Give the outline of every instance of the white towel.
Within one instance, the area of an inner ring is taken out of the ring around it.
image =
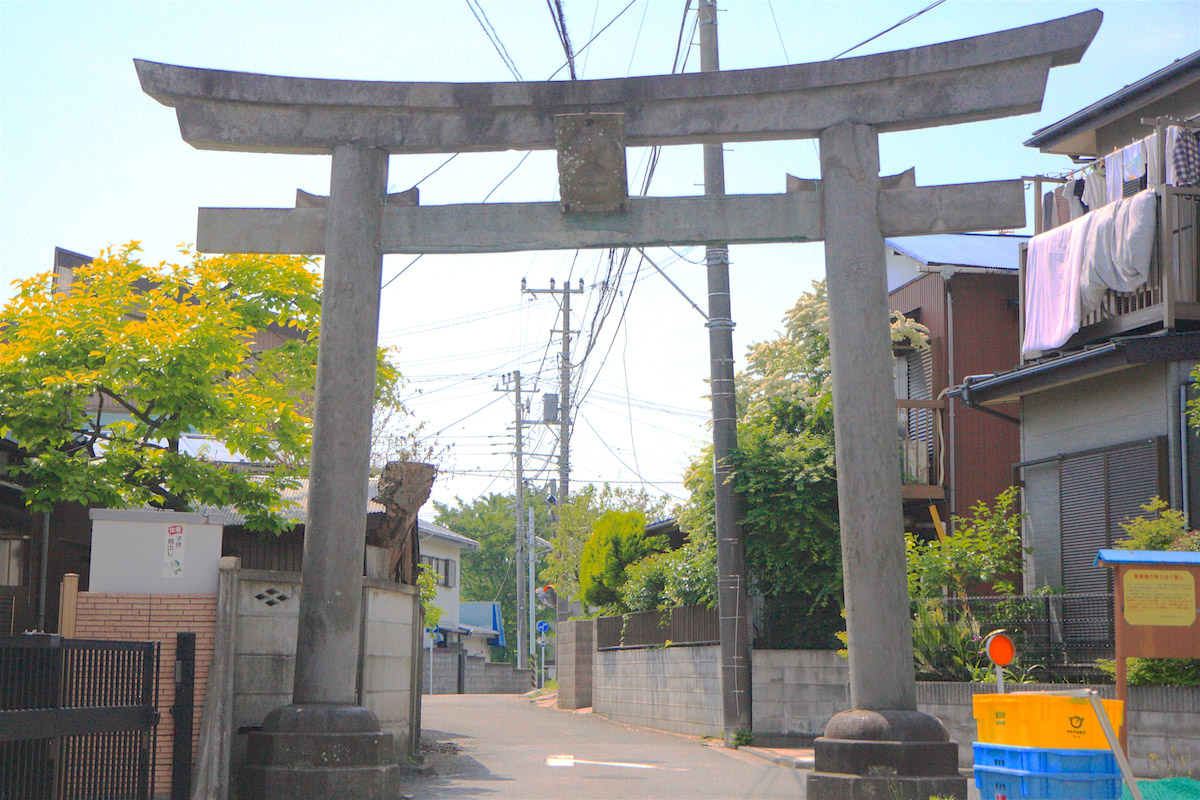
[[[1032,238],[1028,245],[1025,275],[1025,322],[1022,351],[1027,356],[1060,347],[1079,329],[1081,320],[1080,289],[1082,251],[1087,231],[1091,225],[1092,213]]]
[[[1082,217],[1031,239],[1028,246],[1025,277],[1025,330],[1021,349],[1026,356],[1061,347],[1079,330],[1082,318],[1097,307],[1108,289],[1120,292],[1132,292],[1146,283],[1155,237],[1155,191],[1145,190],[1132,197],[1109,204]]]

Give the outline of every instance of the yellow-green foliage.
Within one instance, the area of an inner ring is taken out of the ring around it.
[[[424,618],[424,627],[429,628],[436,628],[440,621],[444,609],[431,602],[436,598],[437,588],[437,578],[435,573],[423,563],[419,568],[417,576],[417,582]]]
[[[230,255],[204,256],[185,250],[179,263],[142,264],[134,242],[75,269],[75,282],[62,291],[50,272],[21,281],[0,315],[0,435],[18,442],[29,456],[7,470],[28,487],[23,497],[32,508],[43,511],[62,501],[121,508],[148,505],[186,511],[198,505],[234,506],[246,517],[249,528],[279,531],[289,524],[281,512],[280,493],[304,474],[312,434],[309,407],[313,393],[320,308],[320,280],[310,259],[287,256]],[[257,476],[180,452],[183,435],[205,435],[261,467]],[[380,382],[396,381],[398,374],[380,353]],[[276,346],[255,346],[269,330]]]
[[[580,565],[580,583],[582,600],[589,605],[615,611],[627,611],[621,600],[619,589],[625,583],[627,567],[642,558],[665,549],[664,537],[650,537],[645,534],[646,517],[641,511],[611,511],[599,516],[593,527],[593,533],[582,549]]]
[[[1115,543],[1113,547],[1129,550],[1167,551],[1200,551],[1200,531],[1188,530],[1183,512],[1170,508],[1167,502],[1158,497],[1153,497],[1149,503],[1141,506],[1145,515],[1120,523],[1129,538]]]

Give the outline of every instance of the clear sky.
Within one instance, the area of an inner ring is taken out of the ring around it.
[[[285,75],[383,80],[498,81],[515,79],[466,0],[431,2],[0,2],[0,299],[11,295],[9,282],[50,268],[55,245],[86,254],[136,238],[151,261],[172,258],[176,244],[194,241],[198,206],[290,207],[296,188],[327,193],[330,163],[323,157],[201,152],[182,143],[173,112],[140,92],[132,59]],[[385,257],[380,342],[399,348],[399,362],[411,382],[410,405],[449,453],[433,497],[443,501],[512,489],[512,400],[494,389],[503,373],[521,369],[529,392],[557,391],[557,307],[549,298],[521,298],[520,278],[540,289],[551,279],[584,279],[588,292],[573,301],[574,361],[593,345],[575,380],[585,399],[574,424],[572,485],[605,480],[682,496],[681,472],[707,437],[707,332],[699,315],[651,268],[631,256],[610,314],[599,328],[594,318],[608,264],[605,252],[487,255],[426,256],[396,277],[412,257]],[[1067,159],[1037,154],[1020,144],[1034,131],[1200,48],[1200,2],[978,2],[950,0],[853,53],[863,55],[971,36],[1100,8],[1106,21],[1081,64],[1053,70],[1040,114],[881,137],[881,154],[885,175],[915,166],[920,185],[991,180],[1065,170]],[[719,17],[722,69],[761,67],[828,59],[928,5],[928,1],[824,2],[724,0]],[[684,0],[565,0],[568,29],[576,50],[617,17],[576,60],[583,79],[670,73],[682,22],[686,72],[699,69],[693,12],[683,20]],[[822,247],[814,245],[737,246],[731,250],[736,353],[775,334],[785,311],[823,270]],[[423,204],[554,200],[557,182],[553,153],[535,152],[505,181],[524,153],[462,155],[420,184]],[[475,0],[522,80],[546,80],[564,63],[564,55],[544,0]],[[726,146],[726,183],[730,193],[782,192],[786,173],[817,177],[816,143],[800,141]],[[649,193],[682,196],[702,192],[699,147],[665,148]],[[691,299],[705,307],[703,250],[649,252]],[[392,157],[388,182],[393,191],[407,189],[445,161],[446,155]],[[527,471],[542,486],[554,471],[552,436],[537,426],[526,441]],[[631,189],[642,185],[646,151],[628,153]]]

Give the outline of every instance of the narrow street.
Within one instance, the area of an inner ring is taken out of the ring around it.
[[[655,798],[804,798],[804,771],[785,768],[704,740],[624,725],[594,716],[545,707],[513,695],[426,695],[423,710],[424,742],[436,744],[425,755],[430,774],[407,777],[401,785],[402,794],[418,800],[429,798],[506,798],[570,800],[651,800]]]

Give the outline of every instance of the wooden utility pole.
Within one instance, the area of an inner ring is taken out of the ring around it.
[[[730,293],[728,244],[707,245],[708,313],[713,429],[714,493],[718,580],[718,602],[720,621],[721,676],[724,738],[729,744],[738,730],[750,731],[752,727],[747,602],[740,509],[733,488],[733,472],[728,458],[737,445],[736,412]],[[701,0],[698,8],[702,72],[719,71],[716,0]],[[703,144],[705,196],[710,197],[724,196],[723,143]]]

